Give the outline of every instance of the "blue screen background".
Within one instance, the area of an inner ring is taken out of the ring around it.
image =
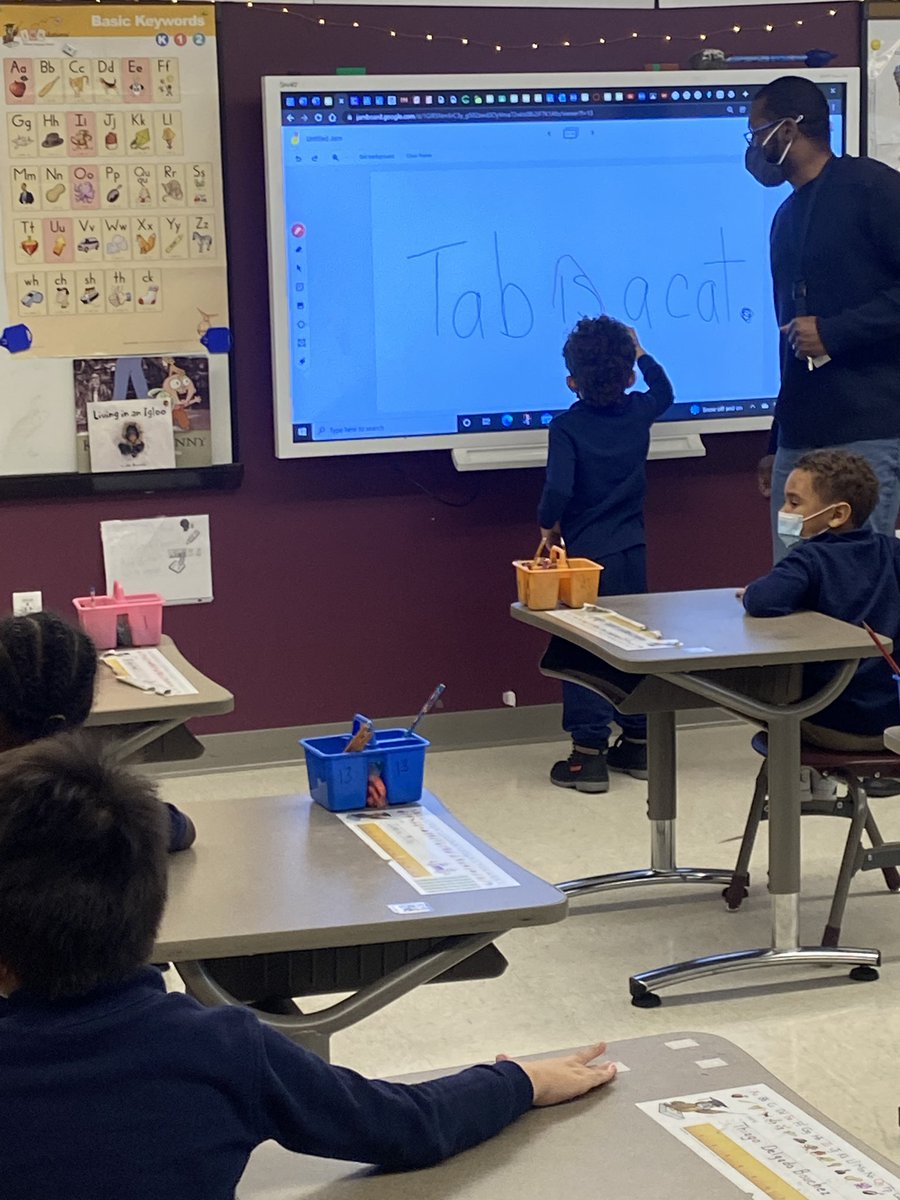
[[[735,401],[772,400],[778,389],[778,335],[772,304],[768,240],[771,221],[788,188],[763,189],[744,170],[746,116],[677,117],[466,124],[326,125],[282,130],[287,278],[293,421],[308,424],[313,440],[456,433],[460,414],[558,410],[570,404],[561,352],[567,333],[580,316],[605,312],[636,327],[645,346],[668,370],[678,402],[669,419],[709,416],[709,406]],[[835,150],[843,145],[842,118],[832,119]]]

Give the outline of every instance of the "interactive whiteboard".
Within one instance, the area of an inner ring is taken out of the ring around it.
[[[767,424],[778,385],[778,342],[769,271],[769,226],[788,189],[763,189],[743,168],[749,107],[758,88],[779,71],[660,74],[265,79],[264,87],[277,455],[282,457],[438,448],[493,448],[540,443],[540,431],[571,402],[560,351],[578,317],[606,312],[634,326],[673,379],[677,400],[661,432],[709,432]],[[808,72],[829,99],[835,152],[858,149],[858,73],[849,71]]]

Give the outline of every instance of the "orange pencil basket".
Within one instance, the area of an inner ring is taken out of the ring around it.
[[[555,546],[549,549],[549,554],[541,555],[549,548],[542,542],[531,560],[518,560],[514,562],[519,602],[531,610],[544,611],[555,608],[560,603],[573,608],[580,608],[596,599],[599,592],[602,566],[588,558],[569,558],[562,546]]]

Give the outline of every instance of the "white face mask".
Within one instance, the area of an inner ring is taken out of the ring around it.
[[[793,546],[803,538],[803,529],[805,522],[823,514],[834,506],[827,506],[817,512],[804,517],[803,514],[779,511],[777,519],[777,533],[783,544],[789,548]]]

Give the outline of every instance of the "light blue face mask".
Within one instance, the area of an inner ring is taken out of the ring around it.
[[[833,506],[827,506],[821,510],[805,517],[799,513],[795,513],[779,511],[777,519],[777,532],[780,540],[787,548],[791,548],[803,539],[803,530],[805,522],[821,515]]]

